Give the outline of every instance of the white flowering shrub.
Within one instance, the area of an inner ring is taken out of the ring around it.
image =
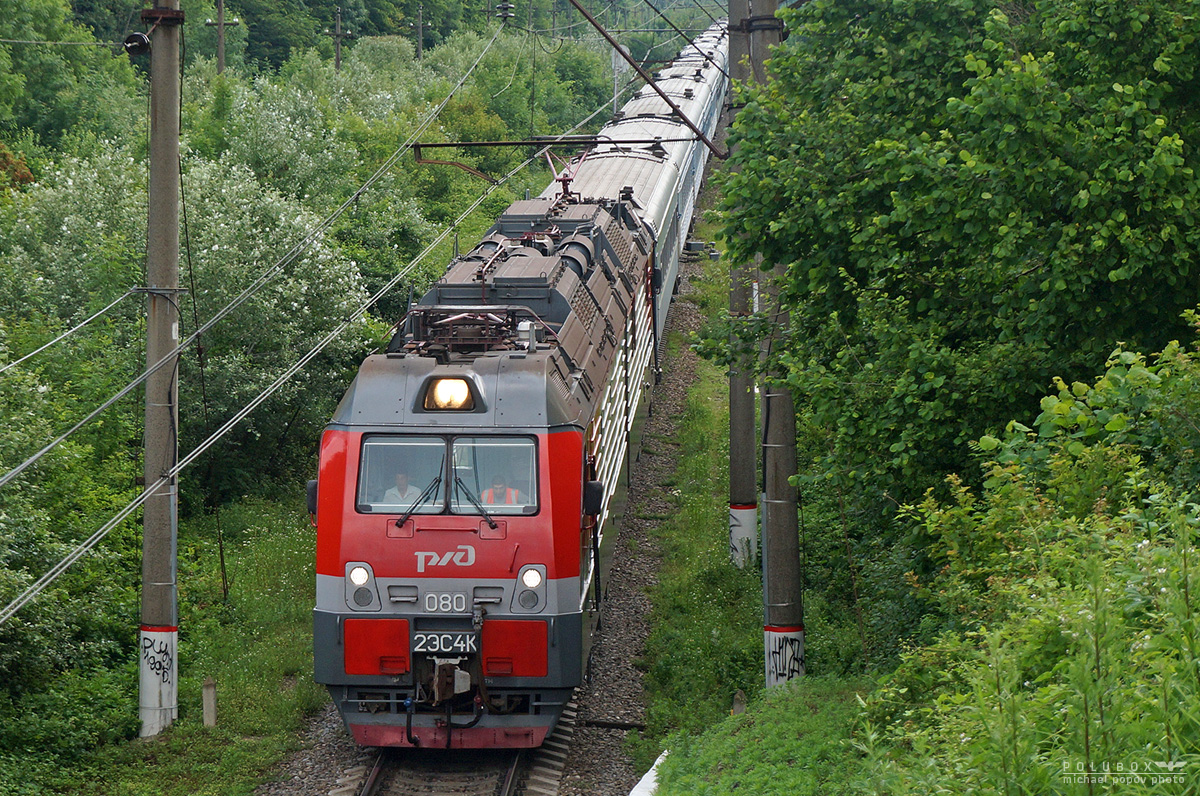
[[[354,315],[366,297],[358,267],[319,235],[301,256],[281,265],[287,254],[316,228],[321,219],[292,200],[258,183],[248,169],[226,160],[215,162],[192,162],[184,177],[193,200],[189,204],[189,254],[184,266],[185,286],[196,288],[183,302],[184,335],[203,324],[265,273],[275,274],[259,290],[200,339],[204,355],[203,391],[197,352],[189,350],[181,367],[181,441],[187,451],[265,389],[343,320]],[[358,321],[244,422],[220,445],[213,486],[226,495],[241,494],[267,475],[281,476],[310,453],[341,392],[370,343],[369,325]]]
[[[230,155],[239,163],[247,165],[261,182],[286,195],[307,199],[314,206],[334,206],[352,189],[345,177],[356,167],[357,155],[354,149],[338,141],[332,130],[332,109],[308,89],[291,84],[278,84],[266,78],[258,78],[253,85],[253,91],[246,88],[235,93],[226,133]]]

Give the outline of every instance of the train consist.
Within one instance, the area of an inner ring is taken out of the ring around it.
[[[314,628],[315,679],[327,686],[354,740],[363,745],[438,748],[533,747],[543,743],[584,674],[592,621],[602,593],[605,534],[644,387],[657,366],[657,353],[708,152],[658,95],[645,86],[598,135],[602,141],[575,159],[541,196],[512,203],[474,250],[453,260],[444,276],[410,311],[384,353],[367,357],[323,435],[317,480],[309,485],[309,505],[318,523]],[[656,75],[656,82],[706,135],[713,134],[726,97],[727,32],[716,24]]]

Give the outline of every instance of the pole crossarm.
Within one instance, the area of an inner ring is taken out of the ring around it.
[[[167,26],[175,26],[184,24],[184,10],[161,7],[154,7],[141,10],[140,17],[143,22],[150,23],[156,26],[160,25]]]
[[[739,22],[730,24],[730,30],[745,33],[768,31],[776,31],[780,32],[784,31],[785,27],[783,20],[773,15],[768,16],[764,15],[747,17]]]

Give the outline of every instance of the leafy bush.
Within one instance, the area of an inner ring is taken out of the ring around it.
[[[1194,499],[1191,402],[1178,400],[1193,393],[1200,378],[1200,354],[1172,343],[1150,363],[1123,348],[1112,353],[1106,374],[1093,384],[1058,382],[1058,394],[1045,397],[1034,428],[1011,422],[1004,437],[985,436],[976,447],[992,461],[980,496],[954,479],[952,503],[929,499],[903,513],[929,541],[935,566],[927,578],[909,574],[913,587],[935,607],[941,621],[938,642],[911,650],[869,701],[857,744],[868,756],[869,787],[890,793],[961,792],[1075,792],[1074,771],[1144,775],[1121,780],[1122,792],[1186,791],[1200,756],[1200,621],[1195,602],[1200,506]]]
[[[115,58],[105,46],[43,46],[23,44],[0,44],[0,125],[7,129],[26,128],[50,142],[61,143],[68,131],[82,127],[101,137],[125,134],[144,110],[144,104],[139,102],[140,86],[128,58]],[[6,4],[5,13],[0,20],[0,38],[19,41],[86,42],[92,40],[91,33],[73,20],[71,9],[64,0],[21,0]]]
[[[820,470],[876,512],[888,501],[912,502],[951,471],[978,483],[965,443],[1011,417],[1026,416],[1054,374],[1076,382],[1119,341],[1151,351],[1188,331],[1179,314],[1196,303],[1197,229],[1190,218],[1200,187],[1194,152],[1185,143],[1200,114],[1193,85],[1200,23],[1185,2],[1079,0],[998,6],[988,0],[816,1],[782,11],[792,35],[770,61],[774,81],[745,91],[730,140],[741,168],[724,180],[723,233],[736,260],[749,263],[757,253],[787,269],[781,285],[792,323],[776,359],[803,407],[831,436]]]
[[[181,416],[189,418],[181,432],[181,449],[189,451],[260,393],[366,299],[357,265],[320,238],[302,255],[282,268],[255,294],[200,339],[204,349],[204,390],[200,390],[199,361],[191,351],[183,359],[180,378],[194,387],[181,395]],[[183,327],[188,332],[209,319],[279,261],[320,220],[297,203],[259,184],[248,170],[226,161],[194,163],[188,170],[190,252],[181,280],[196,287],[184,308]],[[360,355],[368,346],[370,325],[362,321],[335,340],[324,352],[223,440],[220,468],[204,486],[210,503],[249,493],[255,485],[296,474],[305,464],[330,413],[332,396],[350,380]]]

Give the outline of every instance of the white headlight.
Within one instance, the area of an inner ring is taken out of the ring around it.
[[[350,572],[349,577],[353,584],[357,586],[362,586],[369,580],[369,574],[367,568],[360,566],[355,566]]]
[[[537,569],[526,569],[521,576],[522,581],[528,589],[535,589],[542,584],[542,575]]]
[[[459,378],[441,378],[432,382],[427,389],[424,405],[425,410],[470,410],[474,408],[474,400],[466,381]]]

